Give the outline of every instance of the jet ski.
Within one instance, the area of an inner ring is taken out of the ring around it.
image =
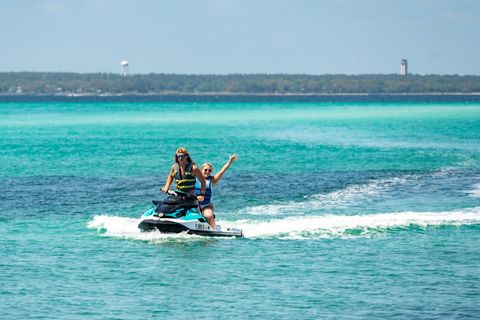
[[[217,224],[217,230],[211,228],[199,211],[199,205],[195,196],[187,193],[182,193],[179,191],[168,191],[169,196],[162,201],[153,200],[154,207],[144,212],[141,217],[142,221],[137,225],[140,230],[145,232],[157,230],[162,233],[180,233],[184,232],[188,234],[204,236],[227,237],[243,237],[243,233],[241,229],[235,228],[229,228],[223,229]]]

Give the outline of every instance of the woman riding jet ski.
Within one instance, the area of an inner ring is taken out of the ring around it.
[[[197,199],[201,201],[205,201],[206,181],[198,168],[192,160],[186,149],[182,147],[177,149],[174,158],[174,162],[162,191],[172,195],[163,201],[153,201],[156,207],[145,212],[142,217],[143,219],[138,227],[143,231],[158,230],[165,233],[176,233],[185,232],[193,234],[212,236],[231,236],[242,237],[242,230],[238,229],[233,229],[221,230],[208,215],[209,221],[201,214],[199,203]],[[194,191],[197,178],[200,182],[200,193],[196,196]],[[173,181],[175,181],[176,188],[175,192],[171,192],[169,189]]]
[[[142,215],[142,220],[138,226],[141,231],[152,231],[157,230],[163,233],[180,233],[184,232],[197,235],[206,236],[233,237],[243,237],[242,229],[232,228],[223,229],[217,225],[217,230],[212,229],[204,218],[199,212],[199,204],[194,195],[187,193],[168,191],[169,197],[162,201],[153,200],[153,204],[157,206],[148,210]]]

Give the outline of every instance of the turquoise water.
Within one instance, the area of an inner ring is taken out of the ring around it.
[[[135,319],[146,318],[219,319],[277,318],[282,319],[347,319],[478,318],[480,312],[480,102],[458,100],[445,102],[426,98],[410,100],[348,101],[225,101],[25,102],[0,102],[0,314],[2,319]],[[177,147],[186,146],[196,163],[211,162],[218,171],[232,153],[239,157],[213,192],[218,224],[243,228],[245,239],[222,239],[138,232],[139,217],[159,195]]]

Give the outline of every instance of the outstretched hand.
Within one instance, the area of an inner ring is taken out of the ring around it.
[[[231,155],[230,156],[229,162],[231,163],[237,159],[237,155],[235,154]]]

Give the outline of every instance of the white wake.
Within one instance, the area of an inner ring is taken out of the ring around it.
[[[338,237],[363,236],[395,228],[407,228],[413,226],[425,228],[427,227],[446,226],[459,226],[480,224],[480,207],[467,209],[443,212],[411,212],[387,213],[349,216],[343,215],[332,215],[309,217],[291,217],[283,219],[276,219],[268,221],[244,221],[238,224],[243,230],[246,237],[314,238],[325,237]]]
[[[414,226],[422,228],[444,226],[463,226],[480,224],[480,207],[442,212],[412,212],[384,213],[352,216],[344,215],[335,215],[291,217],[266,221],[254,220],[243,220],[225,223],[219,222],[224,227],[234,226],[242,228],[246,238],[271,238],[294,239],[308,239],[367,236],[397,228],[404,229]],[[126,239],[132,239],[153,242],[158,242],[184,239],[200,239],[204,237],[182,234],[162,234],[158,232],[142,232],[136,227],[141,219],[114,216],[96,215],[88,224],[88,228],[97,229],[101,235]]]
[[[204,237],[188,235],[186,233],[176,234],[163,234],[157,231],[149,232],[141,232],[138,228],[138,224],[140,223],[141,219],[117,216],[101,215],[96,215],[88,222],[87,227],[91,229],[96,229],[100,235],[110,237],[124,239],[137,240],[155,243],[160,242],[177,241],[187,239],[200,239]]]

